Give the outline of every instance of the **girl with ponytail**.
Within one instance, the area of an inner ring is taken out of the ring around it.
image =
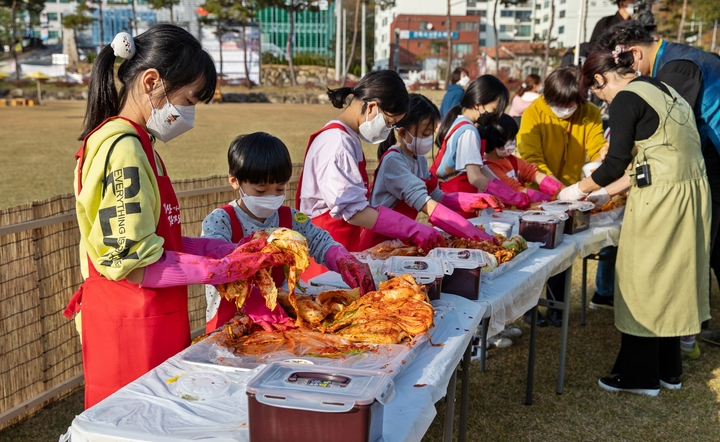
[[[428,251],[444,241],[438,231],[384,207],[371,208],[368,199],[368,180],[361,140],[373,145],[386,140],[392,129],[403,117],[408,109],[408,94],[403,81],[395,71],[383,70],[369,73],[354,88],[346,87],[328,91],[328,96],[335,107],[343,110],[338,117],[310,137],[299,182],[296,203],[298,209],[310,215],[314,224],[327,230],[335,240],[341,243],[351,252],[360,250],[359,239],[363,228],[367,228],[385,236],[408,241]],[[304,273],[304,278],[309,278],[327,270],[315,264]]]
[[[491,75],[483,75],[472,81],[468,86],[460,103],[449,111],[444,117],[435,142],[441,149],[429,171],[439,180],[441,190],[446,193],[475,193],[482,191],[497,196],[504,204],[526,209],[530,203],[529,198],[523,193],[514,191],[495,177],[483,164],[480,134],[475,125],[485,126],[494,122],[503,114],[508,103],[509,91],[498,78]],[[475,216],[473,211],[465,211],[461,214],[467,218]]]
[[[511,107],[508,113],[511,117],[520,117],[528,106],[536,99],[540,97],[541,81],[540,77],[535,74],[530,74],[525,77],[522,83],[515,92]]]
[[[192,128],[196,103],[210,101],[214,93],[217,75],[213,61],[196,39],[183,29],[172,25],[159,25],[134,38],[123,32],[100,51],[93,66],[82,136],[83,144],[76,156],[76,209],[80,235],[80,259],[84,282],[71,299],[64,315],[75,316],[81,336],[85,385],[85,406],[90,407],[185,348],[190,344],[187,285],[198,283],[220,284],[240,279],[230,261],[224,258],[235,246],[224,241],[182,237],[178,202],[163,162],[152,146],[155,139],[167,142]],[[118,57],[123,60],[115,77],[114,66]]]
[[[376,207],[384,206],[412,219],[421,211],[427,214],[431,223],[456,236],[476,240],[494,240],[495,238],[478,229],[452,210],[462,211],[464,206],[469,212],[491,206],[499,211],[503,205],[488,195],[480,194],[456,193],[444,195],[438,186],[437,178],[429,173],[426,156],[432,149],[434,132],[440,119],[440,114],[437,108],[429,99],[419,94],[410,94],[410,108],[401,121],[396,124],[397,138],[393,130],[387,140],[378,147],[378,158],[380,162],[376,170],[370,193],[370,205]],[[388,238],[365,228],[361,240],[361,249],[368,249]]]

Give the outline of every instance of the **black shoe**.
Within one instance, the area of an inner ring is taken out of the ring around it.
[[[547,313],[547,318],[550,323],[551,324],[555,327],[562,327],[563,313],[563,311],[555,309],[549,309]]]
[[[720,346],[720,330],[703,330],[700,334],[700,339],[707,343],[718,346]]]
[[[537,326],[540,327],[545,327],[549,326],[549,324],[543,316],[538,312],[537,322]],[[532,313],[531,311],[524,313],[524,320],[527,324],[531,324],[532,322]]]
[[[607,309],[612,310],[614,307],[614,298],[612,295],[608,296],[604,296],[600,295],[596,292],[595,292],[591,300],[589,307],[592,309]]]
[[[653,388],[633,388],[623,385],[619,375],[617,376],[600,378],[598,381],[598,385],[606,391],[617,392],[625,391],[626,392],[651,396],[657,396],[660,390],[660,386]]]

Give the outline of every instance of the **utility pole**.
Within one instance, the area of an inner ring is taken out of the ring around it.
[[[367,0],[362,0],[362,6],[361,15],[362,19],[361,30],[361,77],[364,77],[366,74],[366,8]]]
[[[711,45],[710,52],[715,52],[716,39],[717,35],[718,20],[715,20],[714,25],[712,40]]]
[[[343,9],[342,14],[342,72],[344,73],[346,70],[346,43],[346,9]]]
[[[446,41],[447,49],[446,73],[445,80],[445,90],[449,87],[451,80],[452,58],[452,43],[451,10],[451,1],[447,0],[447,15],[446,19],[447,23],[447,37]]]
[[[336,29],[335,60],[335,80],[339,81],[340,77],[341,63],[341,58],[342,46],[341,39],[342,5],[342,0],[335,0]]]
[[[679,26],[678,33],[676,41],[676,43],[682,43],[683,38],[684,34],[684,29],[686,17],[688,0],[683,0],[681,19]]]
[[[701,47],[702,45],[701,40],[702,42],[702,24],[703,26],[702,18],[700,18],[698,32],[696,44],[696,46]]]
[[[576,38],[576,42],[574,54],[574,65],[579,66],[580,47],[581,43],[581,31],[582,29],[580,24],[582,21],[584,10],[584,2],[580,2],[580,10],[578,11],[578,15],[579,21],[578,19]]]

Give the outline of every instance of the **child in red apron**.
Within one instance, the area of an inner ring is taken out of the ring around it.
[[[483,75],[472,81],[468,86],[460,103],[449,111],[444,117],[436,138],[436,143],[440,150],[430,169],[431,173],[439,180],[441,190],[446,193],[462,192],[475,193],[482,191],[498,197],[506,205],[526,209],[530,203],[529,198],[523,192],[516,192],[503,183],[490,171],[484,167],[480,135],[475,125],[485,126],[497,120],[507,106],[509,93],[503,82],[491,75]],[[464,217],[471,217],[475,214],[465,212]]]
[[[410,93],[410,109],[397,125],[397,140],[394,133],[378,147],[378,155],[380,163],[375,171],[374,178],[370,193],[370,205],[375,206],[386,206],[412,219],[421,211],[429,215],[429,221],[434,225],[455,236],[477,240],[496,240],[493,236],[478,229],[463,217],[457,214],[454,210],[463,211],[463,206],[469,213],[489,206],[500,211],[503,205],[487,194],[460,192],[446,195],[440,190],[436,177],[430,174],[425,156],[432,150],[434,131],[440,119],[440,114],[436,106],[423,95]],[[389,238],[365,228],[361,240],[361,249],[367,249]]]
[[[518,130],[518,125],[510,115],[503,114],[497,123],[486,126],[481,132],[481,136],[485,143],[485,164],[501,181],[516,191],[526,193],[532,202],[551,201],[552,197],[565,186],[553,177],[538,171],[537,166],[513,155],[516,148],[516,137]],[[528,183],[533,183],[539,186],[539,191],[525,187]]]
[[[296,198],[296,207],[311,216],[314,224],[327,230],[334,239],[351,251],[360,251],[359,240],[363,227],[380,234],[412,243],[427,251],[444,242],[442,235],[436,229],[419,223],[399,213],[381,206],[377,209],[370,207],[368,199],[368,180],[361,140],[371,144],[378,144],[387,138],[392,128],[406,113],[408,106],[408,95],[403,81],[395,71],[382,70],[369,73],[355,86],[330,90],[328,94],[334,106],[341,109],[345,106],[347,98],[352,95],[352,99],[337,118],[311,136],[306,152]],[[305,275],[316,275],[326,270],[316,265],[307,271]]]
[[[163,162],[153,148],[153,138],[167,142],[193,127],[195,103],[212,100],[217,78],[213,61],[193,36],[181,28],[171,25],[159,25],[134,38],[126,33],[119,33],[111,44],[101,50],[93,66],[82,139],[84,143],[76,156],[76,209],[80,234],[81,267],[85,281],[70,301],[65,313],[69,318],[76,314],[81,335],[85,386],[85,406],[90,407],[183,349],[190,344],[187,285],[193,283],[223,283],[238,279],[225,256],[234,249],[234,245],[215,240],[182,237],[178,202]],[[115,86],[114,67],[116,56],[124,59],[117,73],[123,87],[118,94]]]
[[[228,177],[231,185],[239,194],[239,198],[209,214],[203,222],[203,236],[236,243],[257,230],[264,230],[282,227],[297,231],[307,238],[310,253],[314,260],[341,274],[345,282],[351,287],[358,287],[363,295],[375,288],[369,267],[351,255],[324,230],[314,225],[304,213],[282,205],[285,199],[286,186],[292,175],[293,170],[289,151],[282,141],[271,135],[261,132],[238,136],[231,144],[228,153],[229,173]],[[272,312],[266,307],[264,299],[255,287],[242,306],[245,313],[267,330],[292,328],[293,322],[279,304]],[[206,332],[210,333],[236,315],[237,308],[233,303],[221,298],[215,287],[208,285],[206,289],[207,304],[206,321]],[[276,286],[281,286],[285,280],[283,268],[274,268],[272,274]]]

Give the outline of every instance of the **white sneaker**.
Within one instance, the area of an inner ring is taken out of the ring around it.
[[[487,339],[487,348],[505,348],[509,347],[513,345],[513,341],[509,339],[498,334]]]
[[[522,330],[518,328],[508,324],[506,324],[504,329],[500,333],[501,336],[508,338],[516,338],[522,336],[523,334]]]

